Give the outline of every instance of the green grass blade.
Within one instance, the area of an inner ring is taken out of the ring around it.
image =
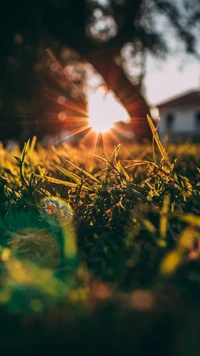
[[[120,173],[123,174],[127,181],[130,182],[131,180],[130,176],[129,175],[125,169],[122,165],[120,161],[118,161],[117,164],[117,168]]]
[[[167,195],[164,197],[162,209],[161,211],[160,222],[160,237],[161,239],[165,239],[166,238],[167,230],[168,214],[170,206],[170,197],[171,196]]]
[[[64,175],[73,180],[79,185],[81,184],[81,178],[77,175],[74,173],[73,173],[66,169],[60,166],[55,166],[57,167],[59,171],[61,171]]]
[[[106,163],[108,163],[108,160],[105,158],[99,155],[95,154],[89,153],[89,156],[91,156],[100,160]]]
[[[189,213],[188,214],[180,215],[177,214],[178,218],[183,221],[191,225],[193,225],[200,228],[200,217],[196,215]]]
[[[153,137],[153,141],[154,139],[159,150],[163,160],[164,159],[166,158],[166,155],[163,147],[159,138],[159,135],[158,135],[156,127],[155,127],[153,122],[150,116],[148,114],[147,116],[148,124],[149,124]]]
[[[66,159],[67,163],[68,163],[73,167],[82,173],[89,178],[97,183],[101,184],[100,183],[100,181],[93,175],[81,168],[71,162],[67,160]]]
[[[110,163],[113,162],[114,159],[117,160],[119,155],[120,147],[121,149],[121,144],[118,144],[115,148],[111,155],[109,159]]]
[[[37,175],[35,176],[51,183],[56,183],[54,184],[62,185],[72,188],[76,188],[79,186],[75,183],[70,182],[66,181],[65,181],[55,178],[47,176],[43,176]],[[92,191],[92,189],[91,188],[84,185],[82,186],[85,190]]]

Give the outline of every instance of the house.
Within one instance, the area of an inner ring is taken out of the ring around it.
[[[186,140],[200,141],[200,91],[190,91],[183,94],[175,97],[167,101],[161,103],[157,105],[159,112],[160,121],[158,130],[161,140],[166,139],[170,141],[177,141],[175,142]]]

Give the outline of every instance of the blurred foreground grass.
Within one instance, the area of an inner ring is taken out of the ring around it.
[[[102,147],[95,153],[84,147],[76,148],[63,144],[58,148],[52,147],[44,148],[36,143],[35,138],[26,143],[22,152],[16,146],[11,152],[0,146],[0,192],[1,196],[0,213],[0,280],[1,350],[7,354],[13,351],[30,354],[35,352],[97,355],[114,353],[118,355],[130,354],[145,355],[151,352],[160,355],[199,355],[200,320],[199,316],[200,294],[200,144],[188,144],[162,146],[152,125],[155,145],[142,145],[136,144],[126,147]]]

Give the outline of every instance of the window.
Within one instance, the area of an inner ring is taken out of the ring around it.
[[[195,116],[195,127],[200,129],[200,112],[197,112]]]
[[[166,120],[166,128],[167,130],[171,130],[173,123],[175,118],[173,114],[169,113],[168,115],[167,113]]]

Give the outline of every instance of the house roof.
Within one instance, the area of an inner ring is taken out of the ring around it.
[[[161,103],[156,105],[159,109],[169,108],[184,107],[192,106],[196,105],[200,105],[200,89],[199,91],[195,90],[197,91],[191,91],[178,96],[172,98],[167,101]]]

